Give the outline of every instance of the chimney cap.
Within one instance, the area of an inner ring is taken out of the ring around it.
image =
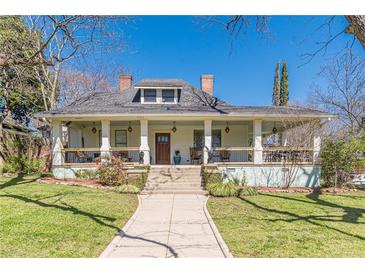
[[[212,74],[201,74],[201,78],[214,78],[214,75]]]

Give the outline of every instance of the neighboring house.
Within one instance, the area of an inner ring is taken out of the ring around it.
[[[287,121],[302,122],[317,120],[322,123],[329,119],[332,115],[320,111],[298,107],[261,107],[232,105],[213,96],[213,75],[201,75],[201,88],[199,89],[180,79],[145,79],[133,85],[131,75],[121,75],[120,80],[120,93],[97,92],[79,99],[66,107],[38,114],[37,117],[45,117],[53,121],[53,168],[55,176],[62,178],[74,176],[74,172],[81,168],[95,168],[97,164],[111,156],[122,157],[130,166],[147,165],[173,165],[176,150],[180,152],[181,159],[179,165],[211,165],[226,173],[240,174],[243,170],[249,183],[253,185],[280,185],[288,168],[286,159],[292,159],[294,154],[299,167],[293,186],[318,186],[320,167],[317,160],[320,148],[320,136],[315,134],[311,146],[290,147],[285,140],[284,126]],[[68,127],[67,140],[63,140],[62,135],[64,126]]]

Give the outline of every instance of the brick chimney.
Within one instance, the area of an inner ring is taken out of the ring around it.
[[[121,75],[119,79],[119,88],[120,92],[122,92],[126,90],[132,86],[132,76],[130,75]]]
[[[207,93],[212,96],[213,96],[213,86],[214,76],[211,74],[202,74],[201,77],[201,90]]]

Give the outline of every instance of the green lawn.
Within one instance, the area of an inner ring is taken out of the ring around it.
[[[40,184],[35,181],[38,177],[32,176],[25,177],[20,176],[12,178],[0,178],[0,257],[97,257],[102,252],[112,239],[116,232],[124,225],[134,212],[138,204],[137,195],[128,195],[82,187],[45,184]]]
[[[243,198],[209,198],[208,209],[217,227],[228,246],[235,257],[365,257],[365,191],[359,191],[351,194],[335,195],[277,194],[269,193]]]

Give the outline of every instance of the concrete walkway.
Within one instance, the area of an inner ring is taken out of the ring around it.
[[[183,257],[229,257],[230,254],[214,225],[211,224],[210,216],[205,211],[205,205],[207,197],[203,195],[187,194],[153,194],[149,195],[141,195],[139,208],[123,229],[118,236],[116,236],[100,257],[166,257],[170,258]]]

